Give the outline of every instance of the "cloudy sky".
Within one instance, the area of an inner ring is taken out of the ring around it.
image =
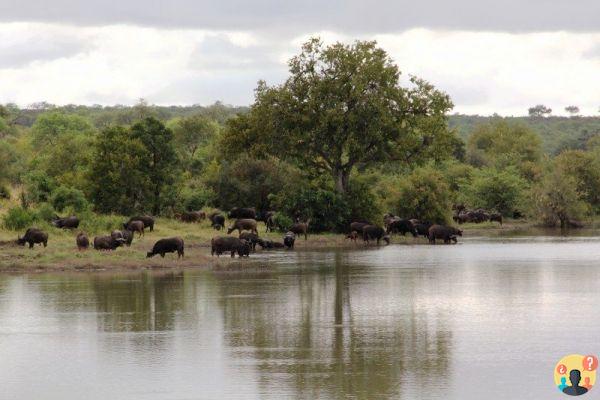
[[[486,114],[523,115],[532,104],[544,103],[560,114],[566,105],[577,104],[584,114],[597,115],[600,107],[600,0],[453,0],[385,0],[381,1],[349,0],[320,1],[234,0],[209,1],[189,0],[0,0],[0,103],[13,102],[24,105],[39,101],[61,104],[131,104],[141,97],[155,104],[210,104],[217,100],[238,106],[251,103],[257,80],[264,79],[273,85],[286,78],[286,60],[298,51],[301,43],[311,36],[319,35],[327,42],[374,38],[396,61],[404,75],[416,75],[432,82],[453,97],[456,112]]]

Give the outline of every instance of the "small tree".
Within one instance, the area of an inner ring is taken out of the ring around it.
[[[566,107],[565,106],[565,111],[572,115],[573,116],[577,115],[580,111],[580,110],[578,106],[571,105]]]
[[[543,117],[551,114],[552,113],[552,109],[540,104],[535,106],[528,109],[529,116],[532,117]]]
[[[464,203],[474,208],[482,208],[490,210],[495,210],[506,216],[512,215],[515,209],[519,209],[522,202],[522,195],[523,191],[526,187],[526,182],[520,176],[517,170],[514,167],[498,171],[492,168],[487,168],[480,170],[474,172],[472,181],[461,185],[460,190],[462,194]]]

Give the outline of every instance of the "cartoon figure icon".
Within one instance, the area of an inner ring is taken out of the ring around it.
[[[573,396],[578,396],[587,393],[588,389],[582,386],[578,386],[581,380],[581,372],[576,369],[572,369],[569,374],[569,378],[571,382],[571,386],[567,386],[567,387],[563,389],[563,393]]]
[[[572,354],[564,357],[556,364],[554,371],[554,381],[557,388],[563,393],[570,396],[579,396],[585,394],[592,389],[595,384],[596,378],[596,372],[598,365],[598,358],[593,355],[588,355]]]

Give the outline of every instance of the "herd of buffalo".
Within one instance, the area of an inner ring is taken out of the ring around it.
[[[232,221],[227,230],[227,236],[216,236],[211,241],[211,254],[219,256],[224,253],[229,253],[234,258],[236,253],[241,257],[247,256],[259,246],[263,249],[271,249],[282,248],[293,249],[297,235],[307,239],[310,220],[301,222],[299,219],[287,229],[282,242],[259,237],[258,222],[264,222],[266,232],[273,231],[276,227],[273,211],[256,212],[254,208],[239,208],[235,207],[226,215]],[[404,219],[391,214],[386,214],[383,219],[383,227],[368,221],[356,221],[351,223],[346,238],[355,242],[360,238],[367,244],[373,241],[379,245],[382,240],[389,245],[391,234],[411,235],[415,237],[424,236],[434,245],[438,239],[446,244],[457,243],[457,237],[462,235],[462,230],[453,227],[412,219]],[[152,216],[134,216],[122,225],[122,229],[114,230],[108,235],[94,237],[92,242],[84,232],[78,233],[75,239],[77,248],[81,250],[87,249],[92,245],[95,250],[114,250],[121,246],[130,246],[136,233],[138,238],[143,236],[146,229],[153,232],[155,221]],[[495,213],[490,213],[480,209],[472,211],[468,210],[462,205],[454,206],[454,221],[460,224],[467,222],[497,221],[502,225],[502,215]],[[215,230],[225,229],[226,216],[220,212],[206,213],[202,211],[192,211],[175,215],[180,221],[190,223],[203,221],[208,219]],[[147,254],[147,258],[159,254],[164,257],[166,253],[177,253],[179,258],[184,256],[184,240],[179,237],[170,237],[158,240]],[[48,242],[48,233],[36,228],[30,228],[16,242],[21,245],[28,244],[31,249],[36,243],[46,247]],[[80,221],[75,215],[63,218],[56,217],[52,222],[55,227],[65,229],[78,229]],[[228,235],[238,230],[238,237]]]

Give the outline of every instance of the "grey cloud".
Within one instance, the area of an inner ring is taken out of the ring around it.
[[[24,38],[17,38],[13,41],[4,40],[4,43],[0,43],[0,68],[16,68],[21,67],[35,61],[47,61],[65,57],[69,57],[79,53],[86,49],[86,44],[84,40],[78,38],[60,37],[55,35],[51,37],[44,37],[37,35]]]
[[[1,0],[0,5],[0,21],[40,21],[88,25],[102,25],[120,23],[162,27],[238,30],[268,30],[291,35],[314,30],[331,30],[352,33],[397,32],[416,27],[446,29],[489,30],[519,32],[564,30],[573,31],[600,31],[600,0],[506,0],[502,1],[466,0],[445,1],[433,0],[386,0],[382,1],[342,0],[323,1],[239,0],[208,1],[188,0],[155,1],[141,0]]]

